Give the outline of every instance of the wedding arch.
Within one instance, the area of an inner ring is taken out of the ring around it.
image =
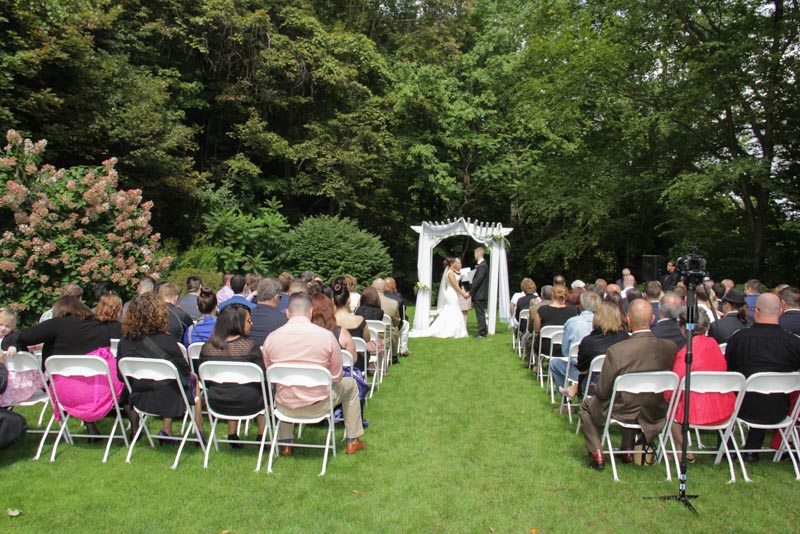
[[[489,334],[495,334],[498,305],[498,295],[500,303],[508,303],[510,299],[509,290],[507,259],[505,245],[505,238],[513,229],[504,227],[499,223],[482,223],[478,221],[471,222],[468,217],[444,222],[424,222],[419,226],[411,226],[419,235],[417,297],[413,328],[421,330],[427,328],[430,322],[433,248],[447,237],[467,235],[488,249],[489,273],[488,330]],[[509,318],[509,306],[499,306],[499,317],[502,322],[507,322]]]

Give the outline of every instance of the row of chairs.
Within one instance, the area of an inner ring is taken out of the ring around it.
[[[790,413],[776,424],[760,424],[745,420],[738,414],[746,394],[788,394],[800,390],[800,372],[788,373],[765,372],[753,374],[747,380],[741,373],[725,372],[692,372],[690,384],[690,396],[711,393],[733,393],[737,396],[734,408],[729,418],[715,425],[691,425],[689,429],[694,430],[697,446],[691,440],[687,454],[709,454],[715,456],[715,464],[719,464],[724,456],[729,464],[731,484],[736,480],[731,443],[744,479],[751,483],[742,454],[746,452],[770,453],[776,463],[786,453],[793,464],[796,480],[800,480],[800,436],[796,427],[800,421],[800,402],[795,403]],[[666,448],[669,443],[677,474],[679,474],[679,456],[671,431],[672,425],[676,418],[683,418],[676,411],[684,395],[685,381],[670,371],[632,373],[616,377],[601,441],[609,456],[615,481],[619,481],[615,458],[615,454],[633,454],[641,451],[613,449],[610,431],[613,426],[640,431],[640,425],[622,421],[614,417],[613,407],[616,396],[623,393],[635,394],[671,392],[665,426],[657,439],[656,461],[664,460],[667,478],[671,480],[670,468]],[[778,451],[768,448],[753,450],[741,449],[735,435],[737,428],[740,440],[743,444],[746,428],[759,428],[778,432],[782,438],[782,446]],[[552,346],[549,354],[541,355],[541,337],[537,363],[540,383],[543,387],[542,364],[557,358],[566,360],[568,377],[571,362],[569,357],[553,356]],[[712,449],[703,447],[700,437],[700,431],[712,431],[718,434],[721,446]],[[588,377],[601,371],[605,355],[593,358]],[[561,407],[567,407],[570,422],[572,422],[572,403],[562,396]],[[548,365],[548,385],[553,403],[554,384]],[[551,340],[560,342],[557,327],[547,334]],[[587,379],[583,394],[585,398],[589,396],[591,380]],[[570,356],[577,356],[577,347],[571,347]],[[580,421],[577,422],[576,435],[580,430]],[[512,344],[519,356],[519,349]],[[535,357],[532,350],[531,361]]]
[[[270,437],[268,472],[271,472],[277,444],[277,431],[281,423],[312,424],[327,421],[329,428],[324,445],[294,443],[295,447],[325,448],[321,475],[325,474],[329,452],[336,453],[334,434],[334,412],[332,402],[332,378],[327,369],[317,366],[294,364],[275,364],[268,369],[266,376],[258,366],[244,362],[206,362],[198,366],[202,343],[181,348],[198,377],[211,423],[210,439],[204,445],[204,467],[207,467],[212,444],[217,451],[220,440],[216,437],[216,426],[220,419],[248,422],[257,416],[264,415],[267,420],[267,427],[259,443],[259,452],[256,471],[260,471],[266,439]],[[121,438],[128,449],[126,462],[130,463],[135,445],[144,433],[151,447],[155,444],[147,424],[148,419],[157,415],[139,410],[140,425],[130,442],[126,433],[121,409],[115,395],[109,395],[113,400],[114,421],[110,433],[101,436],[72,433],[69,428],[70,406],[61,402],[55,380],[50,380],[50,394],[44,391],[15,406],[29,406],[42,403],[39,427],[52,397],[53,413],[42,435],[34,460],[40,458],[44,447],[57,421],[58,429],[50,456],[51,463],[55,459],[59,444],[63,441],[72,444],[75,437],[105,438],[106,444],[102,462],[107,461],[112,441]],[[182,426],[180,442],[172,468],[177,469],[183,449],[187,442],[201,443],[202,426],[196,421],[189,399],[180,384],[179,373],[172,363],[165,360],[130,357],[118,362],[119,370],[130,392],[130,380],[173,380],[178,384],[186,410],[186,417]],[[331,405],[329,411],[319,418],[300,419],[268,407],[275,406],[272,393],[276,384],[288,386],[328,386],[330,393]],[[250,383],[259,384],[266,407],[252,414],[235,415],[216,412],[208,402],[206,382],[246,384]],[[97,356],[54,355],[44,362],[48,377],[94,377],[107,383],[106,392],[114,391],[113,377],[107,361]],[[385,373],[384,363],[391,360],[387,355],[391,354],[391,334],[383,321],[372,321],[369,327],[374,337],[383,341],[383,350],[368,352],[366,341],[357,337],[356,350],[364,350],[376,371],[372,374],[370,397],[379,386]],[[17,371],[30,371],[39,373],[43,384],[47,383],[39,359],[30,353],[20,352],[16,357],[8,360],[10,368]],[[343,366],[354,367],[354,356],[347,351],[342,351]]]

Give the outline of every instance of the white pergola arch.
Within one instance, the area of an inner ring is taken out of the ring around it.
[[[504,227],[499,223],[491,223],[471,222],[468,217],[444,222],[424,222],[419,226],[410,227],[419,234],[418,261],[418,288],[413,328],[421,331],[429,326],[432,290],[432,260],[434,247],[447,237],[467,235],[477,242],[489,249],[489,288],[487,318],[489,334],[495,334],[498,305],[498,289],[500,302],[510,302],[507,260],[505,245],[505,238],[513,229]],[[508,322],[509,316],[508,306],[500,306],[499,317],[502,322]]]

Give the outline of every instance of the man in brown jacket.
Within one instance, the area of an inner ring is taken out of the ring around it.
[[[675,342],[656,338],[650,331],[650,325],[653,320],[652,306],[645,299],[638,299],[631,303],[628,311],[627,320],[632,336],[628,339],[620,342],[608,349],[594,396],[587,399],[582,403],[579,413],[586,446],[592,458],[591,467],[597,470],[604,469],[604,459],[601,447],[601,434],[608,412],[614,382],[617,376],[629,373],[672,370],[677,351]],[[622,394],[617,396],[614,407],[615,418],[623,421],[636,422],[642,426],[646,439],[650,441],[662,430],[668,406],[662,394],[650,394],[632,395]],[[623,448],[633,449],[632,434],[623,432]]]

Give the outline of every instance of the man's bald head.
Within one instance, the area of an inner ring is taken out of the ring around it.
[[[777,295],[770,293],[763,293],[757,298],[755,306],[755,313],[754,317],[756,323],[765,324],[778,324],[782,309],[780,299]]]
[[[379,294],[384,292],[386,287],[386,283],[384,279],[380,278],[378,278],[373,281],[372,287],[373,286]]]
[[[627,317],[629,325],[631,331],[644,330],[649,330],[651,324],[654,318],[652,307],[648,301],[644,299],[637,299],[629,304]]]

